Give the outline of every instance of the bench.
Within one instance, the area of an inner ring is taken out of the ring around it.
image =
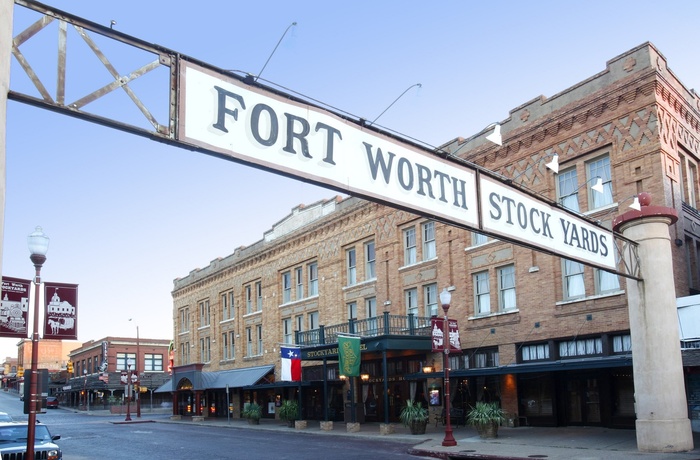
[[[466,426],[466,421],[465,412],[463,409],[455,408],[450,408],[450,421],[451,425],[460,426],[458,425]],[[443,408],[440,418],[442,421],[443,427],[446,423],[445,411]],[[436,427],[437,425],[437,419],[436,421]]]

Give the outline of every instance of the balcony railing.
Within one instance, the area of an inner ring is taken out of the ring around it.
[[[341,324],[329,326],[321,326],[317,329],[306,331],[295,331],[295,343],[304,346],[312,346],[337,343],[338,335],[349,334],[364,337],[371,337],[385,335],[430,336],[430,317],[419,317],[412,314],[406,315],[390,315],[387,311],[381,316],[359,320],[353,319]]]

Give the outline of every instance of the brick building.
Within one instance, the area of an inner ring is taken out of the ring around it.
[[[126,385],[121,381],[122,373],[129,373],[138,377],[132,391],[137,392],[141,386],[142,399],[149,395],[148,404],[154,398],[154,405],[163,402],[162,394],[155,395],[155,390],[170,378],[168,371],[168,352],[171,340],[162,339],[113,337],[109,336],[99,340],[89,341],[72,350],[69,354],[73,372],[69,373],[66,383],[57,394],[61,403],[66,406],[87,407],[86,392],[89,397],[90,407],[107,406],[122,402],[126,393]],[[164,401],[171,402],[168,396]]]
[[[430,392],[442,393],[442,356],[430,353],[429,317],[442,314],[437,294],[445,287],[453,291],[449,318],[458,319],[463,353],[450,356],[452,406],[465,409],[477,401],[498,401],[514,424],[634,427],[635,413],[626,278],[568,260],[356,198],[338,198],[296,208],[259,241],[173,282],[175,365],[172,382],[164,389],[174,391],[174,414],[226,415],[227,406],[236,415],[245,402],[256,401],[264,405],[266,417],[273,417],[279,400],[301,396],[305,419],[351,420],[353,404],[356,420],[396,421],[401,406],[408,397],[429,403]],[[697,166],[700,159],[700,98],[670,71],[662,54],[647,42],[608,61],[605,70],[549,98],[539,97],[515,108],[501,125],[504,143],[500,147],[485,140],[486,131],[466,140],[459,138],[442,146],[436,154],[457,162],[467,162],[500,174],[503,179],[608,228],[641,191],[651,193],[653,204],[675,208],[681,218],[671,227],[676,297],[698,294],[700,287],[700,221]],[[362,379],[349,383],[338,374],[336,338],[340,332],[362,336]],[[301,345],[303,370],[302,383],[280,382],[279,345],[284,343]],[[556,154],[560,167],[556,175],[545,166]],[[687,369],[688,381],[696,381],[695,367]],[[438,414],[443,403],[438,397],[431,413]]]

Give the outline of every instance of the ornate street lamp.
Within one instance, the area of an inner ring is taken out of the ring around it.
[[[445,436],[442,442],[442,446],[456,446],[457,443],[453,435],[453,431],[451,426],[450,407],[450,391],[449,368],[450,339],[449,332],[448,310],[450,309],[451,295],[446,288],[440,294],[440,300],[444,311],[443,338],[444,360],[444,367],[445,407],[445,415],[446,419]]]
[[[38,331],[39,323],[39,302],[41,278],[40,274],[43,263],[45,262],[49,244],[49,239],[43,232],[41,227],[37,226],[35,230],[28,237],[28,246],[30,253],[30,259],[35,267],[35,287],[32,340],[30,379],[30,392],[28,422],[26,458],[30,459],[34,458],[35,429],[36,423],[36,414],[40,404],[41,398],[38,392],[38,374],[37,370],[39,333]]]
[[[127,396],[126,394],[127,402],[127,410],[126,414],[125,421],[132,421],[130,410],[131,390],[131,382],[132,378],[131,365],[131,360],[127,360]]]

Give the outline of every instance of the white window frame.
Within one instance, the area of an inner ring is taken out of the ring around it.
[[[304,299],[304,283],[303,268],[298,266],[295,270],[295,281],[296,287],[295,300]]]
[[[435,222],[431,221],[422,224],[422,233],[423,239],[422,243],[423,249],[423,260],[429,260],[433,259],[437,257],[436,247],[435,228]]]
[[[284,318],[282,321],[283,343],[288,344],[293,344],[293,333],[292,318]]]
[[[579,188],[576,168],[573,167],[561,172],[557,175],[557,192],[558,196],[557,201],[564,207],[575,212],[579,212],[580,208],[578,196],[578,190]]]
[[[488,271],[484,271],[473,274],[474,295],[475,301],[475,313],[478,315],[487,315],[491,313],[490,298],[490,279]]]
[[[357,302],[352,301],[354,302],[351,302],[347,303],[347,306],[348,320],[357,320],[358,318],[358,313]]]
[[[603,193],[595,192],[589,189],[589,210],[596,209],[613,204],[613,188],[610,159],[609,155],[605,154],[587,162],[586,163],[586,169],[588,182],[599,177],[602,179],[603,187]]]
[[[357,257],[355,247],[346,250],[346,256],[347,278],[347,286],[351,286],[357,284]]]
[[[437,283],[425,285],[423,291],[425,312],[426,316],[430,317],[438,315],[438,294]]]
[[[510,264],[497,269],[498,278],[499,300],[499,307],[501,311],[505,311],[512,310],[517,308],[516,287],[515,267],[514,264]]]
[[[307,265],[308,278],[309,282],[308,289],[308,296],[314,296],[318,295],[318,266],[317,262],[312,262]]]
[[[374,240],[366,242],[364,245],[365,265],[365,280],[371,280],[376,278],[376,265],[375,244]]]
[[[407,266],[412,265],[417,263],[416,234],[415,227],[410,227],[403,230],[404,256],[404,265]]]
[[[566,300],[576,299],[585,297],[585,288],[584,265],[579,262],[573,261],[569,259],[562,259],[562,265],[564,289],[564,295]]]
[[[282,303],[285,304],[291,302],[292,282],[291,275],[291,271],[287,271],[282,273],[281,277],[282,279]]]

